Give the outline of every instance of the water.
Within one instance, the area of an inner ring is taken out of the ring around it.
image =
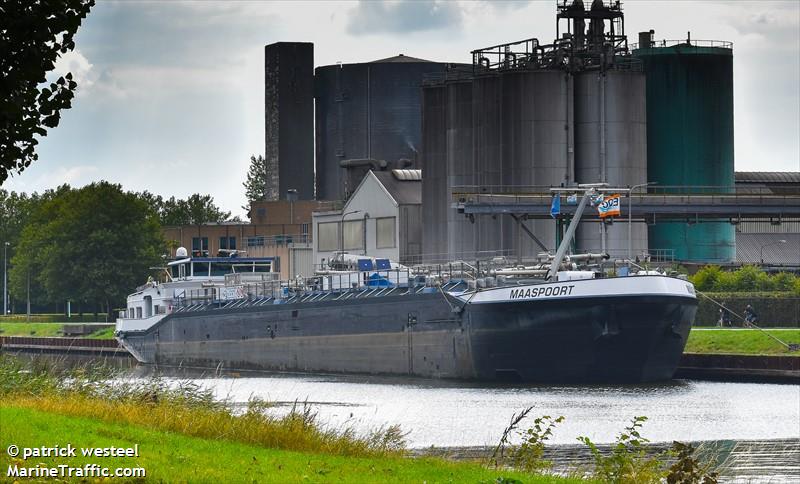
[[[397,423],[407,433],[409,448],[494,445],[514,413],[533,405],[531,416],[564,416],[566,420],[555,429],[551,440],[552,444],[575,444],[578,436],[585,435],[597,443],[610,443],[634,416],[648,416],[642,434],[654,442],[718,440],[800,439],[800,385],[730,383],[678,380],[661,384],[597,386],[578,385],[508,386],[398,378],[281,374],[244,374],[232,377],[205,377],[183,373],[170,378],[192,381],[235,404],[243,405],[253,396],[280,404],[276,412],[287,411],[294,402],[308,402],[319,415],[321,421],[335,428],[352,427],[362,432]]]

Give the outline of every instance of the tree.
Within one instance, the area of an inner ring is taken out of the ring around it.
[[[9,267],[13,267],[13,257],[17,251],[22,231],[42,205],[53,198],[70,190],[69,186],[65,184],[55,189],[51,189],[39,194],[35,192],[30,195],[25,193],[9,192],[0,188],[0,243],[9,242],[7,252]],[[22,292],[15,292],[14,287],[10,287],[10,297],[11,307],[14,308],[14,301],[25,301],[27,294],[27,285],[25,285]],[[31,291],[34,303],[40,303],[44,300],[39,296],[44,293],[35,281],[31,281]]]
[[[223,211],[214,203],[213,197],[207,195],[193,194],[186,200],[178,199],[171,197],[167,200],[163,200],[159,208],[159,217],[161,224],[166,226],[187,225],[198,225],[211,222],[224,222],[230,218],[231,213]]]
[[[250,157],[250,164],[247,175],[246,180],[243,184],[248,202],[251,203],[255,201],[270,200],[277,200],[278,194],[274,193],[275,189],[268,181],[269,175],[266,161],[262,155]],[[248,211],[250,207],[241,207]]]
[[[59,123],[61,110],[70,108],[77,84],[69,73],[46,86],[46,74],[54,69],[57,57],[75,48],[73,37],[94,4],[94,0],[0,0],[0,91],[4,95],[0,101],[0,183],[4,182],[11,173],[19,173],[38,158],[34,148],[38,143],[36,136],[46,136],[48,128],[55,128]]]
[[[66,191],[41,205],[23,229],[10,274],[11,286],[16,294],[23,294],[29,271],[33,282],[39,284],[50,301],[72,300],[78,303],[101,305],[106,311],[115,306],[123,304],[127,295],[143,282],[152,266],[159,263],[165,247],[156,212],[136,194],[122,191],[121,186],[104,182],[97,182],[79,189]]]

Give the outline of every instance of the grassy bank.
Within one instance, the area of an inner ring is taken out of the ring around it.
[[[71,323],[57,322],[53,323],[31,322],[0,322],[0,336],[20,336],[43,337],[61,337],[64,324],[82,324],[80,323]],[[114,328],[107,328],[98,330],[83,337],[95,339],[113,339]]]
[[[692,329],[684,352],[691,353],[766,355],[787,355],[800,356],[800,352],[789,352],[787,348],[774,340],[759,330],[753,329]],[[800,329],[770,329],[765,331],[781,340],[791,344],[800,344]]]
[[[14,360],[0,355],[0,468],[5,472],[9,465],[32,467],[39,463],[51,466],[62,464],[78,466],[95,463],[106,467],[138,467],[146,469],[149,482],[497,482],[499,477],[530,483],[579,481],[492,468],[475,463],[452,462],[436,458],[413,459],[405,457],[403,433],[395,426],[378,430],[369,435],[358,435],[351,429],[331,429],[319,422],[311,409],[301,405],[284,416],[275,416],[268,412],[269,405],[258,400],[251,401],[241,414],[233,415],[225,404],[212,398],[211,393],[190,385],[169,386],[158,380],[110,383],[106,370],[89,367],[67,373],[39,365],[23,368]],[[139,444],[140,457],[109,458],[73,457],[39,457],[25,461],[8,455],[6,449],[11,443],[19,447],[64,446],[69,443],[76,447],[128,447]]]
[[[140,467],[147,471],[147,481],[182,482],[418,482],[493,482],[500,476],[519,479],[524,482],[553,482],[554,478],[488,469],[476,464],[450,462],[438,459],[410,459],[397,456],[354,457],[320,452],[298,452],[222,440],[206,439],[124,423],[109,423],[90,418],[69,416],[5,404],[0,407],[0,418],[5,424],[0,431],[0,441],[25,447],[71,443],[74,447],[130,447],[139,444],[140,454],[139,458],[36,458],[34,463],[44,463],[51,466],[62,464],[77,466],[96,463],[109,467]],[[0,468],[6,470],[9,464],[26,465],[21,459],[10,459],[4,452],[0,457]],[[23,421],[26,425],[13,425]]]

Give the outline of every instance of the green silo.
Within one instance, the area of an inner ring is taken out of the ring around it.
[[[732,47],[730,43],[703,41],[683,41],[679,43],[667,41],[654,43],[646,42],[632,53],[643,62],[646,80],[648,181],[658,182],[658,191],[667,191],[669,186],[694,186],[696,191],[732,192],[734,184],[733,69]],[[704,262],[725,262],[735,259],[735,229],[728,221],[693,223],[695,221],[661,223],[657,221],[649,227],[649,245],[651,249],[674,249],[677,260]]]

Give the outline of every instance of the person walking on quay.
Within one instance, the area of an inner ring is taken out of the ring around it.
[[[724,304],[720,306],[719,312],[718,327],[731,327],[731,316],[729,311]]]
[[[754,309],[749,303],[746,307],[744,312],[745,318],[746,323],[751,324],[755,324],[758,320],[758,318],[757,314]]]

